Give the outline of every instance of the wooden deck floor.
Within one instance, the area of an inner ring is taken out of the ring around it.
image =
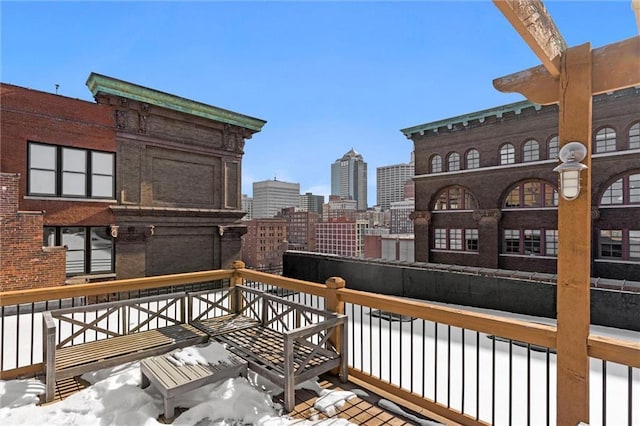
[[[320,421],[327,419],[343,419],[355,424],[371,426],[384,425],[402,426],[419,424],[415,419],[434,420],[403,408],[405,415],[380,407],[379,402],[384,398],[351,382],[341,383],[336,376],[324,375],[319,382],[321,388],[338,391],[343,390],[355,392],[357,397],[345,403],[334,415],[330,417],[320,412],[314,408],[314,404],[318,397],[315,391],[304,389],[295,390],[296,405],[294,410],[289,415],[294,418],[307,420]],[[68,378],[56,382],[56,389],[54,402],[60,401],[88,386],[88,383],[78,378]],[[274,396],[274,402],[284,405],[283,395]],[[157,419],[160,423],[167,423],[161,413]],[[180,407],[176,407],[176,416],[185,411]]]

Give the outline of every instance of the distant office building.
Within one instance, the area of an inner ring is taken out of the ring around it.
[[[282,258],[284,253],[287,249],[287,232],[286,234],[287,223],[285,219],[281,218],[262,218],[252,220],[247,222],[247,232],[242,238],[242,257],[247,267],[263,271],[278,273],[282,271]]]
[[[411,214],[415,211],[415,200],[410,199],[402,201],[392,202],[390,208],[390,230],[391,234],[413,234],[414,230],[413,221],[411,218]]]
[[[320,220],[320,215],[316,212],[296,210],[294,207],[282,209],[281,217],[286,220],[287,230],[288,250],[315,251],[316,247],[316,234],[315,236],[316,225]]]
[[[322,253],[353,257],[362,257],[364,254],[364,240],[365,232],[369,226],[368,221],[352,221],[345,218],[340,218],[325,222],[316,223],[316,251]]]
[[[383,211],[379,206],[375,206],[372,208],[370,208],[365,211],[360,211],[356,213],[356,220],[364,220],[368,222],[370,228],[384,227],[388,228],[390,223],[390,215],[389,211]]]
[[[357,201],[349,199],[345,199],[339,196],[330,195],[329,202],[323,205],[323,221],[329,221],[334,219],[343,218],[353,221],[356,219],[357,207]]]
[[[246,214],[243,218],[243,220],[249,220],[253,219],[253,198],[249,197],[245,194],[242,194],[241,201],[241,205],[242,211],[246,212]]]
[[[314,195],[308,192],[303,195],[300,195],[300,211],[314,212],[318,214],[318,215],[322,215],[323,211],[323,205],[325,201],[325,197],[322,195]]]
[[[351,149],[341,158],[335,161],[331,167],[331,195],[336,195],[348,199],[357,201],[357,210],[363,211],[367,209],[367,164],[363,159],[362,155]]]
[[[377,205],[385,210],[390,208],[391,203],[405,199],[405,186],[406,182],[412,179],[414,175],[414,162],[412,161],[409,163],[399,164],[388,166],[378,167],[376,173]]]
[[[292,207],[299,207],[300,199],[300,184],[275,180],[270,180],[253,183],[253,218],[271,218],[277,216],[283,208]]]

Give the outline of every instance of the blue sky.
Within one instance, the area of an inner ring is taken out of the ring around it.
[[[368,164],[368,205],[376,204],[375,181],[377,167],[408,162],[413,146],[400,129],[522,100],[519,94],[502,94],[493,88],[492,80],[541,63],[491,1],[333,2],[227,2],[203,1],[35,2],[2,0],[0,4],[1,22],[1,51],[0,78],[3,82],[52,93],[58,83],[60,95],[92,101],[85,83],[91,71],[266,120],[262,131],[246,142],[243,164],[243,193],[251,195],[253,182],[271,179],[300,183],[301,193],[330,194],[330,165],[351,148],[361,153]],[[548,1],[544,2],[569,47],[589,42],[594,48],[639,35],[630,1]]]

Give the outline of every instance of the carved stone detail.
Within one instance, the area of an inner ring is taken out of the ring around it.
[[[410,214],[410,219],[414,221],[414,225],[427,225],[430,223],[431,217],[431,213],[428,211],[415,211]]]
[[[486,222],[498,222],[501,218],[502,213],[500,209],[482,209],[473,211],[473,219],[479,223]]]
[[[592,206],[591,211],[591,219],[594,220],[594,221],[599,219],[600,217],[600,212],[598,207],[596,207]]]
[[[120,110],[116,110],[116,128],[121,129],[125,129],[127,126],[127,111]]]
[[[139,123],[139,127],[138,132],[146,135],[148,126],[147,122],[148,116],[141,113],[139,113],[138,119]]]
[[[120,97],[119,99],[119,103],[121,106],[128,107],[129,101],[128,99],[124,97]]]

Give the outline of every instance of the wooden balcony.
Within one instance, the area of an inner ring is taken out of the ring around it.
[[[351,384],[388,397],[412,412],[453,424],[556,424],[556,413],[568,399],[556,397],[556,384],[561,370],[556,368],[555,356],[560,346],[555,325],[517,319],[446,306],[348,289],[342,278],[332,277],[325,283],[314,283],[245,269],[241,261],[231,269],[0,293],[0,328],[2,349],[0,359],[2,379],[44,374],[41,312],[63,306],[78,305],[179,291],[192,291],[240,284],[262,289],[300,303],[348,315],[349,373]],[[636,403],[640,390],[640,344],[635,333],[620,337],[590,334],[588,340],[591,391],[588,400],[592,424],[636,424],[640,418],[640,406]],[[296,411],[304,410],[305,400],[296,400]],[[375,403],[364,410],[376,411]]]

